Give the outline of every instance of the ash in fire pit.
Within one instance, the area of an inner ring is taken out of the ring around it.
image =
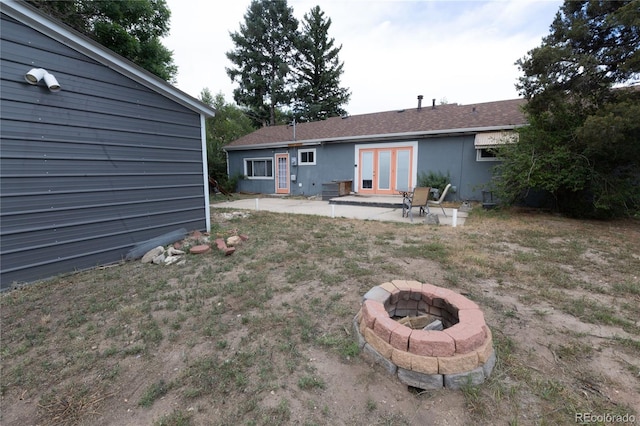
[[[381,365],[403,383],[419,389],[435,389],[444,387],[456,390],[466,384],[476,385],[482,383],[490,375],[496,360],[492,344],[491,333],[484,320],[484,316],[477,304],[461,295],[450,290],[414,281],[394,280],[372,288],[363,298],[362,306],[354,320],[354,326],[363,354]]]

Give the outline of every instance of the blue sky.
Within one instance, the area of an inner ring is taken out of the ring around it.
[[[531,49],[540,45],[562,3],[556,0],[465,1],[336,0],[288,0],[298,21],[317,4],[333,22],[328,33],[342,48],[340,59],[345,63],[341,86],[350,88],[352,95],[346,109],[352,115],[415,107],[418,95],[424,95],[423,105],[430,104],[432,99],[452,103],[469,104],[516,98],[518,94],[514,85],[521,74],[514,63]],[[226,75],[225,68],[231,66],[224,53],[234,48],[228,33],[238,30],[251,0],[235,0],[222,3],[205,0],[166,0],[172,13],[171,35],[162,41],[174,53],[174,61],[179,66],[176,87],[197,98],[205,86],[214,94],[222,92],[228,102],[233,102],[232,93],[235,86]]]

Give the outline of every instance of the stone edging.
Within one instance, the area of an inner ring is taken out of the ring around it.
[[[477,385],[483,382],[491,373],[496,361],[491,332],[485,322],[483,313],[476,303],[451,290],[416,281],[394,280],[372,288],[363,297],[361,308],[354,319],[354,327],[363,355],[379,363],[390,373],[397,376],[402,383],[421,389],[436,389],[441,388],[458,389],[466,384]],[[408,317],[428,314],[443,321],[444,331],[413,329],[397,322],[393,317]]]

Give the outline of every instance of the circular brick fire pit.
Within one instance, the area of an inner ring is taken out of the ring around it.
[[[354,326],[363,355],[377,362],[406,385],[422,389],[436,389],[441,388],[458,389],[466,384],[477,385],[483,382],[491,373],[496,361],[490,329],[486,325],[483,313],[476,303],[451,290],[415,281],[394,280],[372,288],[364,295],[361,308],[354,320]]]

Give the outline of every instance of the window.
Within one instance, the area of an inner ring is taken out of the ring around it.
[[[299,162],[298,160],[298,165],[315,165],[316,163],[316,150],[314,149],[302,149],[298,151]]]
[[[496,150],[491,148],[481,148],[476,150],[477,152],[477,161],[499,161],[500,159],[497,155]]]
[[[502,131],[500,132],[489,132],[479,133],[475,135],[474,145],[477,153],[476,160],[479,161],[500,161],[498,154],[498,148],[507,144],[513,143],[517,143],[518,139],[518,134],[513,131]]]
[[[273,160],[270,158],[254,158],[252,159],[245,159],[245,175],[250,179],[273,179]]]

